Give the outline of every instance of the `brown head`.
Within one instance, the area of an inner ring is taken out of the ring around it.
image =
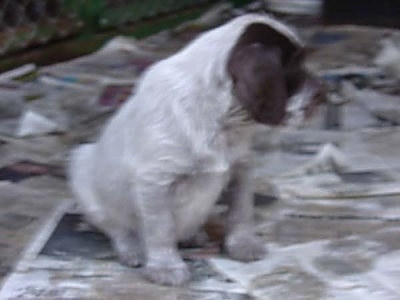
[[[304,47],[292,41],[286,36],[266,24],[260,23],[254,23],[247,26],[230,53],[227,64],[227,69],[233,83],[233,92],[239,103],[256,122],[268,125],[280,125],[290,118],[288,108],[290,98],[296,94],[302,93],[306,90],[308,95],[299,108],[305,112],[311,111],[311,107],[315,106],[321,97],[320,86],[317,80],[309,75],[304,68],[305,51]]]

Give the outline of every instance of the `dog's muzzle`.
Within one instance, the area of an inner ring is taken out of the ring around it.
[[[284,125],[295,126],[300,126],[304,121],[312,116],[315,112],[320,104],[324,103],[326,100],[326,90],[324,85],[318,80],[314,78],[308,78],[299,92],[292,96],[289,100],[286,111],[286,115]]]

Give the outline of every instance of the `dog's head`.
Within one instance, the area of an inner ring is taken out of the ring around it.
[[[293,41],[284,34],[263,23],[254,23],[247,26],[231,51],[227,63],[227,70],[233,82],[233,94],[252,120],[268,125],[280,125],[290,121],[293,117],[303,119],[311,113],[313,109],[323,97],[321,85],[317,80],[307,73],[303,65],[305,58],[305,50],[303,46]]]

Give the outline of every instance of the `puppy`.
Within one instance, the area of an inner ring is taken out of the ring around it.
[[[297,35],[286,26],[269,16],[249,14],[237,18],[220,27],[203,34],[178,53],[153,65],[143,75],[135,93],[111,119],[96,143],[79,146],[72,154],[70,165],[70,179],[72,190],[90,220],[108,236],[121,262],[129,266],[143,265],[145,277],[155,283],[169,285],[180,285],[188,281],[190,276],[187,265],[182,260],[177,250],[177,243],[194,237],[206,220],[213,206],[223,191],[229,195],[229,207],[227,215],[224,247],[228,255],[237,260],[250,261],[262,258],[265,253],[263,243],[255,234],[252,227],[253,203],[253,189],[251,177],[251,141],[256,124],[280,125],[289,119],[289,114],[304,115],[315,97],[317,89],[314,80],[303,70],[304,47]],[[290,97],[297,93],[308,97],[295,97],[295,104],[289,101]]]

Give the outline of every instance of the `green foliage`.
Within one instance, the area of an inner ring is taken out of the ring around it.
[[[83,21],[87,30],[91,31],[95,31],[98,27],[99,20],[104,13],[107,9],[107,4],[106,0],[85,0],[81,1],[77,0],[64,0],[64,6],[71,11],[77,15],[79,19]]]
[[[84,32],[88,33],[111,28],[118,28],[120,29],[131,22],[151,18],[161,14],[180,10],[181,9],[187,7],[209,3],[217,2],[219,1],[205,0],[145,0],[127,1],[123,4],[114,6],[108,4],[106,0],[63,0],[64,7],[75,14],[84,23]],[[235,6],[240,6],[250,2],[250,0],[231,0]]]

